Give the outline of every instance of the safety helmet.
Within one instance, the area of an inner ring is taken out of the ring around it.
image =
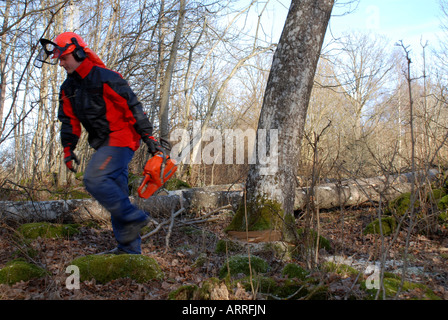
[[[49,58],[54,59],[59,58],[72,52],[74,57],[78,61],[83,61],[87,56],[85,50],[84,50],[87,46],[83,39],[77,34],[73,32],[65,32],[57,36],[53,41],[41,38],[40,41],[42,48],[39,53],[35,60],[34,65],[39,68],[41,68],[43,63],[53,64],[57,64],[57,61],[53,63],[46,60]]]
[[[73,32],[64,32],[56,37],[53,42],[58,46],[53,50],[53,54],[52,58],[58,58],[65,55],[73,52],[77,49],[83,48],[87,46],[83,39],[77,34]]]

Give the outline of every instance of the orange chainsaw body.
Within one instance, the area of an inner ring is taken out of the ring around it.
[[[138,189],[138,193],[140,197],[146,199],[153,195],[165,182],[169,180],[176,171],[177,167],[176,161],[165,155],[161,152],[157,152],[153,157],[149,159],[145,165],[143,172],[144,178]]]

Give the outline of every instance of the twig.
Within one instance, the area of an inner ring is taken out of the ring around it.
[[[171,235],[174,224],[174,215],[173,211],[175,210],[172,210],[171,218],[170,223],[166,237],[166,247],[165,252],[167,252],[169,247],[169,239]]]
[[[279,297],[275,295],[267,293],[259,293],[261,294],[268,297],[272,298],[276,300],[287,300],[291,299],[297,295],[305,286],[303,284],[299,289],[290,295],[286,297]]]
[[[229,209],[233,206],[229,204],[216,209],[208,213],[203,216],[189,220],[181,221],[179,221],[179,223],[184,224],[192,224],[209,222],[217,220],[219,218],[218,216],[210,217],[213,214],[225,209]]]
[[[184,209],[186,208],[181,208],[181,209],[174,213],[171,218],[164,221],[158,224],[156,228],[147,234],[143,235],[141,238],[142,240],[146,238],[151,236],[159,231],[162,227],[170,222],[181,213],[186,210]]]
[[[308,300],[319,290],[324,287],[324,285],[322,281],[318,284],[318,285],[314,287],[312,291],[307,295],[305,297],[298,299],[301,300]]]
[[[230,205],[223,206],[212,211],[208,213],[201,217],[193,219],[194,220],[200,220],[198,219],[202,220],[208,217],[213,214],[225,209],[229,209],[232,208],[232,205],[228,204]]]
[[[356,279],[355,279],[350,288],[349,291],[345,294],[344,299],[345,300],[347,300],[349,296],[349,295],[353,290],[355,285],[356,285],[361,274],[361,273],[360,271],[357,275]],[[372,274],[376,271],[374,269],[371,274]]]
[[[212,217],[208,219],[195,220],[179,221],[178,223],[186,225],[195,224],[210,222],[220,219],[219,218],[217,215],[216,217]]]

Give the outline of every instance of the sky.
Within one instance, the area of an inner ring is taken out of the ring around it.
[[[340,0],[335,6],[332,13],[329,30],[335,36],[341,35],[344,31],[357,30],[377,33],[386,36],[393,43],[402,40],[404,44],[419,51],[421,47],[420,41],[434,47],[438,45],[438,39],[444,35],[440,27],[442,17],[440,7],[439,0],[360,0],[357,6],[341,6],[341,4],[349,2],[349,0]],[[270,0],[269,7],[265,12],[267,19],[274,22],[273,32],[279,37],[281,33],[291,0]],[[347,11],[352,11],[348,14],[342,15]]]
[[[350,29],[357,29],[366,31],[370,31],[384,35],[394,42],[402,40],[404,44],[414,48],[420,46],[420,42],[424,43],[427,41],[429,46],[437,46],[440,37],[444,37],[441,28],[441,20],[442,16],[440,8],[439,0],[360,0],[359,4],[355,11],[345,16],[339,16],[346,8],[335,7],[333,11],[333,16],[330,22],[330,27],[333,32],[340,32]]]

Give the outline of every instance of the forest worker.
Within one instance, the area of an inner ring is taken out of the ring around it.
[[[122,254],[141,254],[141,229],[152,220],[148,214],[131,203],[129,198],[128,179],[128,165],[139,146],[141,139],[148,147],[148,151],[153,154],[162,146],[152,135],[153,127],[143,111],[141,104],[127,82],[120,74],[107,68],[101,60],[86,44],[78,34],[71,32],[66,32],[57,36],[53,42],[45,39],[40,40],[43,47],[36,61],[54,64],[58,63],[67,71],[67,77],[61,86],[59,97],[60,101],[58,117],[61,122],[60,136],[64,152],[64,161],[69,170],[75,172],[73,162],[80,164],[74,152],[81,133],[81,123],[86,130],[90,146],[96,150],[86,168],[83,181],[87,191],[103,206],[110,212],[113,230],[118,246],[107,253]],[[48,57],[59,60],[46,61]]]

